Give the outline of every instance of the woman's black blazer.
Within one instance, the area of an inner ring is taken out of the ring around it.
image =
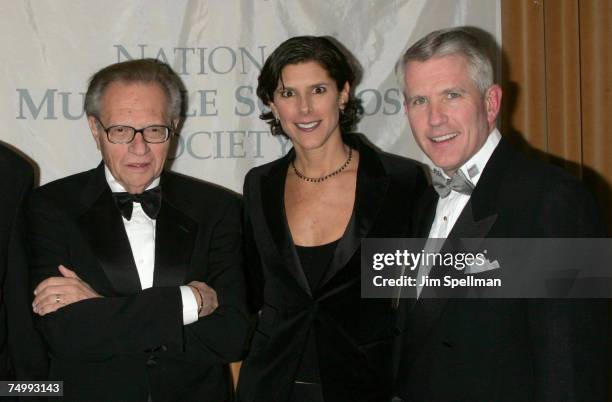
[[[293,149],[283,158],[253,169],[246,175],[244,187],[246,268],[253,310],[258,312],[258,319],[248,354],[241,369],[238,390],[238,401],[283,402],[288,400],[309,331],[314,331],[322,388],[325,400],[336,402],[381,401],[388,400],[392,379],[392,346],[396,328],[395,311],[389,299],[362,299],[360,295],[360,244],[364,237],[397,237],[410,236],[413,204],[426,185],[422,169],[416,162],[400,157],[382,154],[371,147],[357,134],[344,135],[345,142],[360,153],[354,209],[346,231],[339,242],[331,263],[315,292],[311,291],[297,255],[287,223],[284,206],[284,188],[287,171],[294,154]]]

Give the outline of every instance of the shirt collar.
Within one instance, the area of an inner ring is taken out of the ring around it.
[[[106,164],[104,166],[105,177],[108,184],[112,192],[126,192],[126,191],[122,184],[117,181]],[[145,191],[154,188],[158,186],[160,182],[160,177],[156,177],[153,181],[146,189]]]
[[[488,136],[482,147],[465,163],[459,168],[468,179],[476,186],[487,163],[501,139],[501,135],[498,129],[496,127]],[[434,166],[433,170],[438,170],[444,177],[449,178],[449,177],[441,168]]]

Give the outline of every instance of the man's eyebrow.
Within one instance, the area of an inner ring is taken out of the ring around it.
[[[450,88],[446,88],[439,93],[442,94],[447,94],[451,92],[457,92],[463,94],[467,92],[464,88],[460,87],[448,87]]]
[[[414,94],[416,95],[406,96],[405,97],[406,101],[409,102],[417,98],[427,98],[426,96],[422,95]]]

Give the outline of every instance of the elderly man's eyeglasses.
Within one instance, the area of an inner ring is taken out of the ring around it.
[[[153,125],[139,129],[129,126],[121,125],[117,125],[106,128],[96,116],[96,119],[100,126],[105,132],[109,141],[110,142],[116,144],[126,144],[131,143],[134,139],[136,134],[139,133],[142,135],[144,141],[148,143],[163,143],[167,141],[173,133],[173,129],[170,127],[162,125]]]

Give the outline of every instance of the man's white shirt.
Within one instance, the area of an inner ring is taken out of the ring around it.
[[[435,216],[429,234],[429,238],[447,238],[457,220],[470,198],[470,196],[452,190],[450,194],[445,198],[439,198],[436,208]],[[501,135],[497,129],[494,129],[489,135],[480,150],[460,168],[463,173],[472,183],[475,187],[477,184],[484,168],[501,139]],[[451,179],[441,168],[434,167],[434,169],[439,171],[445,178]]]
[[[122,217],[123,222],[128,238],[136,266],[142,289],[147,289],[153,286],[155,259],[155,238],[156,220],[149,217],[142,208],[140,203],[134,202],[132,214],[130,221]],[[180,286],[183,310],[183,324],[186,325],[194,322],[198,320],[198,307],[196,298],[189,286]],[[106,165],[105,167],[105,174],[106,180],[112,192],[127,192],[124,188],[114,177]],[[157,187],[160,181],[158,176],[147,188],[147,190]]]
[[[452,190],[450,194],[444,198],[438,198],[434,219],[428,237],[430,239],[443,239],[447,238],[469,200],[470,196]],[[475,187],[477,184],[488,161],[501,140],[501,133],[495,128],[489,135],[483,145],[478,152],[463,165],[459,168]],[[425,252],[437,252],[444,242],[427,241],[425,248]],[[431,266],[420,265],[419,269],[417,283],[421,284],[421,278],[430,274]],[[434,166],[433,170],[438,170],[445,178],[450,179],[450,177],[440,168]],[[417,297],[419,297],[422,289],[422,286],[417,286]]]

